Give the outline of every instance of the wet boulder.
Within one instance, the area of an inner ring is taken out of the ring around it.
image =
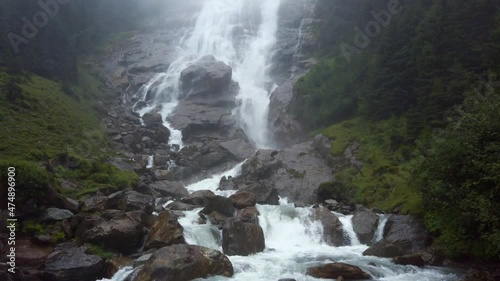
[[[245,208],[237,211],[236,217],[243,218],[241,219],[246,222],[257,223],[258,225],[258,217],[260,214],[256,207],[247,207]]]
[[[279,198],[278,191],[267,182],[261,181],[251,185],[247,187],[243,187],[239,192],[246,192],[255,194],[256,198],[256,204],[275,205],[279,205]]]
[[[118,200],[117,205],[118,209],[125,211],[143,211],[147,213],[151,212],[153,208],[153,196],[147,195],[134,191],[128,191],[123,194],[123,196]]]
[[[43,279],[53,281],[72,281],[76,280],[83,281],[94,281],[105,276],[105,265],[104,261],[101,257],[86,254],[87,247],[75,247],[77,246],[72,244],[67,246],[59,246],[47,257],[43,274]]]
[[[193,210],[199,208],[199,206],[195,205],[187,204],[182,202],[176,201],[177,202],[173,202],[167,205],[166,208],[167,209],[174,211],[188,211]]]
[[[360,210],[355,213],[352,219],[353,229],[361,243],[366,245],[370,245],[373,243],[372,241],[379,222],[379,218],[377,214],[370,210]]]
[[[156,217],[150,229],[148,237],[146,242],[145,249],[158,248],[169,246],[175,244],[181,244],[185,243],[183,235],[183,228],[172,213],[168,211],[163,211]]]
[[[405,254],[405,248],[411,245],[407,242],[398,241],[400,242],[392,242],[382,239],[371,246],[363,252],[363,255],[367,255],[374,256],[383,257],[387,258],[401,256]]]
[[[185,197],[181,199],[181,202],[188,204],[204,207],[208,205],[209,199],[212,198],[216,197],[216,196],[212,191],[208,190],[198,190]]]
[[[232,265],[229,259],[219,251],[203,247],[192,245],[175,245],[158,249],[138,272],[135,281],[185,281],[219,275],[227,277],[231,277],[234,273]]]
[[[361,269],[359,267],[343,263],[328,263],[330,264],[319,265],[321,266],[312,267],[307,270],[307,274],[316,278],[329,279],[336,279],[342,276],[346,280],[371,280],[372,278],[369,274],[365,272]]]
[[[79,225],[77,229],[76,234],[83,242],[87,242],[102,245],[108,248],[116,250],[124,254],[131,254],[139,247],[144,235],[143,228],[143,217],[144,213],[140,211],[129,212],[125,213],[121,211],[113,211],[104,214],[100,217],[93,216]]]
[[[232,77],[232,71],[231,67],[220,61],[217,61],[214,56],[209,55],[203,57],[182,71],[180,77],[182,96],[186,96],[210,94],[216,94],[228,87]]]
[[[232,202],[234,207],[237,209],[243,209],[247,207],[254,207],[257,203],[255,194],[250,192],[242,191],[241,192],[237,192],[237,193],[230,196],[229,198]]]
[[[337,246],[342,246],[350,244],[348,240],[344,235],[343,226],[339,219],[330,211],[324,207],[320,207],[315,209],[313,216],[313,219],[322,223],[323,227],[323,238],[326,243],[330,245]]]
[[[294,81],[290,80],[285,82],[271,93],[268,118],[268,123],[270,127],[270,131],[273,135],[274,138],[281,147],[287,147],[305,140],[304,130],[300,123],[290,113],[290,107],[293,99],[294,91],[293,93]]]
[[[159,126],[163,124],[163,119],[160,113],[147,113],[142,116],[142,119],[144,123],[147,127],[155,127]]]
[[[164,181],[158,181],[151,184],[150,187],[154,189],[153,190],[157,192],[163,197],[171,197],[177,199],[181,199],[181,198],[189,195],[189,193],[185,187],[179,182],[174,182],[166,180],[162,180]]]
[[[240,218],[227,219],[224,225],[222,233],[222,247],[225,254],[234,255],[246,256],[260,252],[262,252],[265,248],[265,240],[263,231],[259,224],[245,222]]]
[[[235,208],[233,206],[231,199],[221,196],[214,196],[216,197],[208,198],[208,203],[207,205],[200,213],[208,215],[214,211],[216,211],[227,217],[231,217],[233,216],[235,212]]]
[[[254,148],[247,141],[240,139],[233,139],[235,140],[230,140],[225,142],[221,142],[220,145],[223,149],[227,150],[231,155],[237,159],[237,160],[242,161],[246,159],[251,156],[254,152]]]
[[[384,229],[384,239],[389,242],[397,244],[404,249],[404,254],[409,254],[422,249],[429,245],[429,237],[425,230],[422,221],[414,217],[407,215],[393,215],[389,217]]]

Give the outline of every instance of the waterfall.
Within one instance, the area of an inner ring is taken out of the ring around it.
[[[383,214],[379,214],[379,222],[373,238],[373,241],[374,243],[380,241],[382,238],[383,240],[384,230],[385,226],[388,220],[388,216]]]
[[[278,9],[280,4],[280,0],[206,0],[198,17],[195,26],[187,38],[179,42],[179,54],[178,59],[171,63],[167,71],[157,75],[139,90],[138,95],[139,101],[134,107],[135,111],[142,117],[145,113],[159,111],[163,118],[164,124],[171,132],[169,143],[178,145],[182,147],[182,133],[171,126],[167,119],[174,110],[178,103],[179,89],[179,80],[181,71],[198,59],[206,55],[212,55],[217,59],[231,66],[233,70],[233,79],[241,86],[237,98],[239,106],[234,113],[242,128],[257,148],[269,147],[272,142],[269,138],[267,119],[271,88],[274,84],[270,79],[268,71],[271,65],[271,56],[276,40]]]
[[[134,271],[133,267],[129,266],[125,267],[124,267],[118,270],[111,279],[106,279],[106,278],[98,280],[99,281],[122,281],[130,275]]]
[[[352,221],[352,219],[353,215],[350,215],[346,216],[342,214],[334,212],[334,214],[338,217],[342,224],[345,235],[349,238],[350,242],[350,244],[354,246],[359,245],[361,244],[353,228]]]

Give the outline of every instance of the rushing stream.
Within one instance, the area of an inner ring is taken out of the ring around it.
[[[191,31],[179,41],[179,56],[169,67],[167,71],[156,76],[139,91],[139,100],[147,105],[135,109],[140,115],[160,109],[165,125],[171,130],[170,144],[175,144],[182,148],[183,144],[181,132],[172,127],[167,118],[178,104],[179,90],[179,78],[181,71],[198,59],[206,55],[211,55],[231,66],[233,70],[233,78],[240,86],[238,108],[233,112],[242,128],[257,148],[271,147],[272,143],[267,130],[267,117],[270,92],[275,86],[268,73],[275,44],[278,25],[279,0],[206,0]],[[329,246],[322,241],[322,226],[320,222],[312,220],[313,208],[296,208],[283,197],[278,206],[258,205],[259,223],[264,231],[266,247],[264,252],[249,256],[229,256],[236,273],[233,278],[213,277],[207,280],[276,281],[282,278],[293,278],[298,281],[309,280],[320,280],[304,275],[308,267],[327,262],[343,262],[358,266],[377,280],[398,281],[422,281],[455,280],[455,275],[445,269],[429,267],[424,268],[396,265],[389,259],[361,255],[368,246],[360,244],[352,227],[351,217],[336,213],[343,225],[345,234],[351,242],[351,246],[337,247]],[[189,243],[221,250],[221,231],[209,223],[202,225],[198,224],[198,209],[184,212],[185,216],[178,220],[184,228],[185,239]],[[186,187],[191,192],[204,189],[209,189],[222,196],[232,195],[231,191],[217,191],[221,176],[239,176],[242,163],[232,169]],[[119,271],[111,280],[122,281],[133,270],[130,266]],[[380,240],[383,235],[383,227],[388,218],[381,216],[379,226],[373,240]],[[152,167],[153,156],[150,157],[148,166]],[[236,36],[234,30],[242,31]],[[148,96],[150,92],[154,92],[154,97]],[[298,45],[303,40],[299,35]],[[301,46],[297,46],[298,53]]]

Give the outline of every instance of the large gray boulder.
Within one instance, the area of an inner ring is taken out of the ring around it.
[[[182,96],[201,95],[209,94],[214,95],[219,93],[229,86],[232,76],[232,71],[231,67],[220,61],[217,61],[214,56],[209,55],[203,57],[182,71],[180,76]]]
[[[361,243],[367,245],[373,245],[373,238],[379,222],[379,218],[377,214],[370,210],[360,210],[355,213],[352,219],[353,229]]]
[[[125,211],[142,211],[148,213],[152,212],[153,206],[153,197],[149,195],[142,194],[138,192],[134,191],[127,191],[121,197],[118,201],[117,204],[118,209]]]
[[[183,235],[183,228],[172,213],[168,211],[163,211],[156,217],[150,229],[148,237],[146,242],[145,249],[158,248],[169,246],[175,244],[181,244],[185,243]]]
[[[323,238],[325,242],[330,245],[337,246],[341,246],[348,245],[349,243],[344,234],[343,227],[342,223],[340,221],[331,211],[324,207],[320,207],[315,209],[313,216],[313,219],[322,223],[323,227]]]
[[[219,251],[203,247],[191,245],[175,245],[158,249],[139,271],[134,281],[187,281],[199,278],[205,278],[218,275],[229,277],[233,276],[234,273],[232,265],[228,258]]]
[[[136,251],[140,245],[144,235],[143,227],[144,227],[143,219],[144,213],[140,211],[136,211],[124,213],[124,212],[115,210],[104,213],[101,217],[93,216],[86,217],[77,227],[76,234],[82,242],[86,242],[105,246],[105,247],[116,250],[124,254],[130,254]]]
[[[422,220],[421,220],[409,215],[393,215],[389,217],[384,229],[384,239],[389,242],[396,243],[401,245],[405,245],[404,250],[405,254],[409,254],[422,249],[429,245],[429,237],[424,227]]]
[[[87,249],[86,247],[77,248],[76,245],[71,245],[67,247],[63,246],[59,246],[47,257],[43,274],[43,279],[47,281],[72,281],[76,280],[83,281],[94,281],[105,276],[105,264],[103,259],[94,255],[89,255],[85,253]]]
[[[151,184],[150,186],[153,190],[157,192],[163,197],[171,197],[176,199],[180,199],[185,196],[189,195],[189,193],[185,187],[179,182],[175,182],[164,180],[162,181],[158,181]]]
[[[212,191],[208,190],[198,190],[185,197],[181,199],[181,202],[184,203],[197,206],[201,206],[204,207],[208,205],[210,197],[211,198],[217,197],[216,196]]]
[[[319,154],[312,144],[312,141],[303,143],[299,144],[278,151],[274,150],[259,150],[242,165],[242,173],[238,180],[241,182],[249,182],[264,183],[264,186],[276,189],[279,196],[288,198],[291,202],[310,203],[315,203],[317,199],[315,192],[321,183],[333,181],[332,168],[328,166],[328,161]],[[260,192],[254,192],[256,195]]]
[[[224,225],[222,235],[222,247],[225,254],[230,255],[235,255],[246,256],[260,252],[262,252],[265,248],[265,240],[263,230],[258,224],[246,222],[241,218],[237,217],[238,218],[227,219]]]
[[[231,200],[231,199],[221,196],[214,196],[216,197],[206,198],[208,199],[208,203],[207,205],[200,213],[208,215],[215,211],[227,217],[232,217],[235,213],[235,209]]]
[[[237,160],[242,161],[246,159],[252,155],[255,151],[255,149],[246,141],[242,139],[233,139],[235,140],[230,140],[225,142],[221,142],[220,145],[222,148],[226,150],[237,159]]]

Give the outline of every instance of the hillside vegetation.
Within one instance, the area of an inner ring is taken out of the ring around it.
[[[388,1],[377,0],[363,1],[321,0],[316,13],[323,19],[317,26],[321,62],[306,75],[299,80],[295,87],[297,96],[293,112],[312,132],[320,129],[333,140],[332,156],[339,157],[354,144],[360,144],[354,155],[363,163],[360,168],[349,164],[338,166],[335,173],[336,182],[323,186],[323,194],[336,194],[325,192],[326,188],[344,187],[351,201],[363,203],[389,211],[411,213],[425,217],[427,225],[445,246],[449,256],[500,259],[500,249],[491,245],[500,245],[499,210],[494,204],[500,199],[500,181],[498,177],[500,107],[496,73],[500,73],[500,7],[496,1],[481,0],[402,1],[397,13],[389,13]],[[366,29],[369,23],[376,20],[376,14],[380,17],[380,33],[375,29]],[[368,40],[363,45],[361,31]]]

